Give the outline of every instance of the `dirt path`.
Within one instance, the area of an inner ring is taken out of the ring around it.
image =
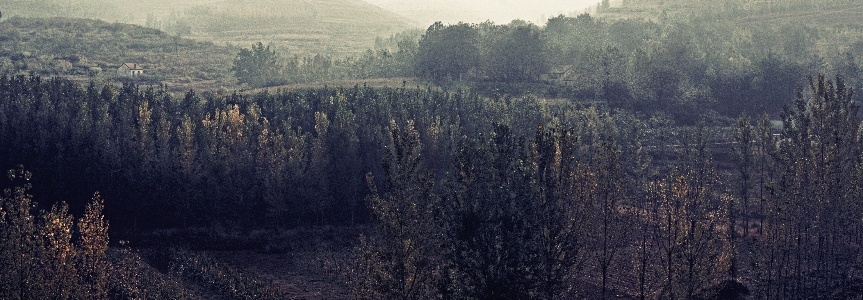
[[[341,268],[345,263],[348,254],[330,251],[304,252],[294,252],[275,254],[258,253],[253,251],[207,251],[207,255],[242,272],[270,282],[291,299],[351,299],[350,291],[341,273]]]

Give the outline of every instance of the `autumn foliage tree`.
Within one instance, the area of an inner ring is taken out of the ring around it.
[[[36,205],[28,192],[30,188],[31,173],[21,168],[7,172],[8,177],[17,185],[13,188],[5,190],[5,194],[0,200],[0,261],[5,271],[0,274],[0,296],[5,299],[107,299],[110,265],[105,256],[108,241],[107,224],[102,217],[102,202],[97,193],[84,215],[78,222],[76,233],[74,220],[68,211],[68,206],[63,202],[53,205],[49,211],[44,211],[34,214]],[[73,234],[81,236],[79,240],[73,239]]]

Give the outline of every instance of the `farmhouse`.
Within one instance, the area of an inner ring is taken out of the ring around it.
[[[579,77],[578,74],[571,74],[556,82],[558,85],[567,86],[575,86],[576,83]]]
[[[123,63],[117,70],[117,75],[123,77],[131,77],[143,74],[144,69],[138,64],[136,63]]]
[[[575,79],[573,68],[571,65],[564,65],[562,66],[556,66],[547,72],[541,75],[541,79],[546,82],[550,84],[563,85],[569,85],[573,83],[568,81],[574,81]]]

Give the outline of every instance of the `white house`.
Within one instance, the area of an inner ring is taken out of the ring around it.
[[[131,77],[143,74],[144,69],[138,64],[136,63],[123,63],[117,70],[117,75],[123,77]]]

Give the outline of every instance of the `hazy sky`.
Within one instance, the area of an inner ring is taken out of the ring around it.
[[[425,26],[429,25],[435,21],[442,21],[446,23],[455,23],[459,21],[474,23],[490,20],[500,24],[505,24],[514,19],[520,19],[544,25],[546,19],[560,14],[581,13],[589,6],[597,4],[600,0],[365,0],[365,1],[380,7],[400,14],[418,22]]]

